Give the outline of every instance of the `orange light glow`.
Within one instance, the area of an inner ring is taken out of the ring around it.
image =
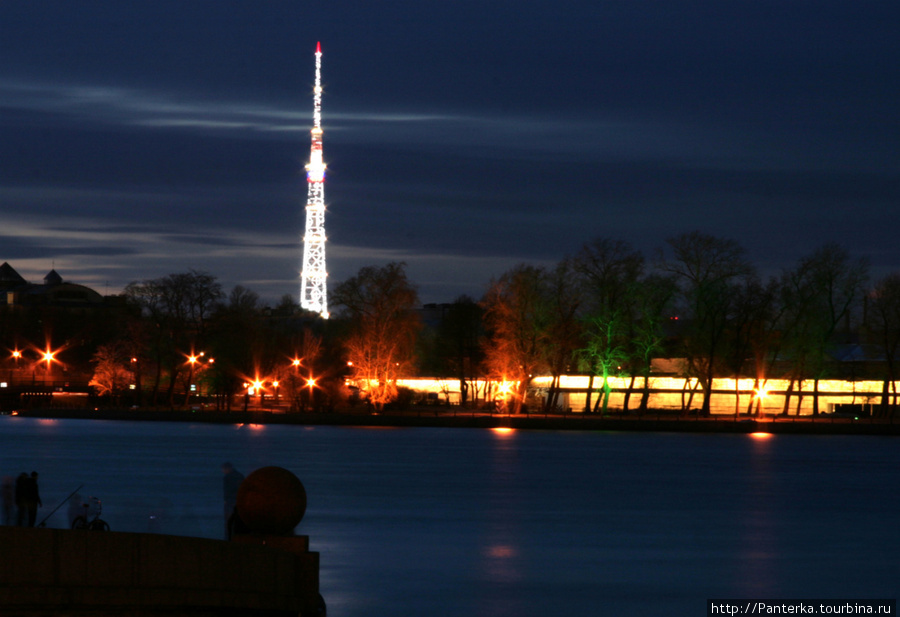
[[[491,430],[495,433],[502,436],[506,436],[514,433],[514,429],[510,427],[493,427]]]
[[[46,362],[47,368],[49,372],[52,362],[57,361],[55,357],[59,350],[54,351],[47,347],[46,351],[41,352],[41,361]]]
[[[510,395],[513,386],[513,382],[509,382],[504,380],[498,386],[498,396],[502,396],[505,397]]]
[[[751,437],[758,440],[765,440],[770,438],[774,435],[772,433],[764,432],[754,432],[749,434]]]

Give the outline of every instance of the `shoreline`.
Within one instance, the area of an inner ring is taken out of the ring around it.
[[[900,436],[900,422],[894,423],[889,419],[817,418],[792,416],[756,418],[727,416],[700,417],[650,412],[642,416],[610,414],[603,417],[578,414],[550,415],[539,414],[523,415],[493,415],[469,410],[450,412],[444,408],[426,407],[402,411],[388,411],[377,414],[351,411],[333,412],[281,413],[269,411],[150,410],[115,409],[51,408],[20,410],[15,415],[23,417],[50,419],[89,419],[115,421],[151,421],[236,424],[331,426],[386,428],[411,428],[422,427],[491,429],[659,432],[805,434],[822,435],[867,435]]]

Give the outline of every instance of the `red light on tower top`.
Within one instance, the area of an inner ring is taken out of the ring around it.
[[[320,42],[317,42],[317,47],[316,52],[317,54],[321,54],[321,46]]]

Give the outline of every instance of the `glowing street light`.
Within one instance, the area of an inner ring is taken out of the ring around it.
[[[309,407],[312,412],[316,410],[314,389],[315,389],[317,385],[317,379],[310,373],[309,377],[307,377],[308,395],[308,401]]]
[[[56,361],[55,355],[59,352],[57,351],[50,350],[49,346],[42,354],[41,361],[46,362],[48,372],[50,371],[52,362]]]
[[[264,388],[265,382],[257,377],[257,378],[250,382],[250,387],[248,390],[248,394],[258,393],[259,397],[259,403],[261,407],[263,406],[264,396]]]
[[[185,394],[185,405],[189,405],[191,392],[195,387],[193,381],[195,368],[197,363],[202,361],[203,356],[205,356],[205,352],[196,353],[192,350],[190,354],[185,354],[186,359],[187,357],[186,363],[190,365],[187,383],[187,391]],[[198,394],[199,392],[199,388],[197,388]]]

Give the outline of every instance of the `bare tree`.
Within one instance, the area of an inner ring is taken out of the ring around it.
[[[672,252],[671,258],[661,262],[660,267],[663,271],[673,274],[680,282],[682,296],[688,311],[687,330],[684,340],[685,353],[689,368],[699,380],[704,395],[701,411],[703,415],[709,415],[713,381],[724,350],[726,332],[733,307],[733,295],[736,283],[753,274],[753,268],[746,258],[744,248],[734,240],[719,238],[695,231],[676,236],[667,240]]]
[[[544,350],[549,314],[546,292],[546,273],[543,269],[523,264],[508,271],[492,283],[482,302],[485,312],[485,324],[488,333],[485,346],[485,364],[493,380],[516,385],[512,398],[512,412],[517,413],[522,411],[525,397],[533,376],[547,369]]]
[[[632,376],[640,373],[643,378],[643,384],[638,411],[641,414],[647,411],[650,397],[650,378],[653,360],[665,352],[667,335],[665,329],[670,318],[677,291],[677,284],[672,277],[659,274],[650,274],[640,280],[636,290],[636,311],[631,338],[632,350],[630,357]]]
[[[786,319],[783,330],[788,343],[787,350],[791,357],[793,369],[784,405],[784,414],[788,410],[794,382],[811,376],[814,383],[813,416],[818,415],[818,386],[828,367],[827,354],[841,338],[841,330],[848,333],[851,316],[868,278],[868,262],[864,259],[853,259],[846,249],[834,243],[827,243],[800,261],[796,267],[785,274],[783,292]]]
[[[559,409],[560,380],[562,375],[568,372],[575,358],[576,351],[582,343],[582,326],[580,320],[584,297],[583,289],[576,277],[572,260],[564,260],[548,273],[546,279],[546,331],[543,340],[542,350],[546,365],[550,371],[551,381],[544,407],[545,414]]]
[[[416,337],[420,329],[420,320],[415,310],[418,306],[418,295],[415,287],[407,278],[404,263],[393,262],[381,267],[364,267],[353,277],[339,284],[332,293],[332,300],[335,306],[343,307],[340,316],[348,321],[349,331],[345,344],[353,375],[367,392],[370,402],[379,408],[397,398],[396,380],[400,376],[412,372]]]
[[[461,405],[465,407],[470,399],[477,400],[479,393],[478,378],[482,371],[483,351],[481,347],[481,340],[484,334],[482,321],[483,311],[480,305],[470,297],[464,295],[459,297],[446,308],[431,344],[431,355],[434,362],[430,368],[438,375],[453,376],[459,380]]]
[[[167,402],[174,405],[174,389],[180,373],[191,365],[187,360],[203,343],[209,317],[223,295],[221,286],[213,275],[193,270],[186,273],[169,275],[161,278],[132,283],[127,286],[125,292],[128,297],[139,305],[155,327],[153,341],[156,369],[154,385],[154,404],[156,404],[163,372],[168,371]],[[189,395],[189,390],[185,395],[186,402]]]
[[[897,372],[898,352],[900,352],[900,273],[892,273],[879,280],[869,295],[868,312],[870,330],[878,342],[884,361],[886,370],[882,390],[881,413],[893,417],[896,411],[898,402],[897,383]]]
[[[102,345],[97,348],[93,360],[95,367],[94,375],[90,382],[91,386],[96,387],[100,396],[108,396],[113,404],[118,404],[121,396],[133,381],[133,374],[131,370],[131,358],[126,343],[119,342]]]
[[[148,323],[142,338],[148,347],[137,351],[138,369],[139,376],[145,369],[153,370],[151,404],[155,407],[159,401],[164,362],[173,352],[174,341],[170,335],[160,279],[130,283],[125,289],[125,295],[133,304],[137,306]]]
[[[734,413],[736,417],[741,413],[739,379],[744,375],[748,362],[751,362],[754,376],[754,394],[748,406],[747,413],[752,413],[755,405],[756,412],[759,413],[767,379],[770,356],[774,352],[777,339],[776,329],[780,316],[779,306],[777,300],[778,282],[774,279],[764,284],[755,277],[748,277],[733,287],[731,320],[727,326],[725,352],[726,365],[731,371],[735,381],[735,404]]]

